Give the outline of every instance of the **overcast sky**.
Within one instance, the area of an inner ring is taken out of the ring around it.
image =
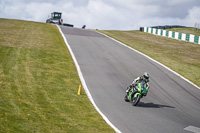
[[[147,26],[168,25],[182,25],[187,26],[194,27],[195,23],[200,23],[200,0],[0,0],[0,18],[20,19],[25,20],[36,21],[41,22],[45,22],[51,12],[57,11],[58,12],[62,12],[62,17],[65,23],[73,24],[76,27],[81,27],[85,24],[87,26],[86,28],[106,30],[132,30],[139,29],[139,27]]]

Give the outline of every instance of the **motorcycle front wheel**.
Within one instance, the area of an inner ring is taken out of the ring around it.
[[[140,98],[141,98],[139,94],[138,93],[137,97],[135,97],[136,93],[135,93],[132,98],[132,104],[133,106],[137,106],[138,102],[139,104]]]

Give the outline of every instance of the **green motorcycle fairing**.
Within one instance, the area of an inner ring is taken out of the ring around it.
[[[139,94],[142,98],[143,95],[141,94],[146,93],[147,90],[145,86],[145,82],[141,82],[137,84],[136,89],[137,90],[139,91],[135,93],[137,94],[134,95],[134,98],[136,98]]]
[[[132,89],[130,89],[128,97],[129,100],[131,100],[132,95],[134,91],[133,87]]]
[[[134,94],[134,98],[135,98],[139,95],[140,95],[142,99],[143,95],[144,92],[145,94],[147,90],[145,86],[147,86],[145,84],[147,83],[144,82],[140,82],[136,85],[138,86],[135,86],[135,90],[134,88],[131,88],[128,94],[128,98],[130,101]]]

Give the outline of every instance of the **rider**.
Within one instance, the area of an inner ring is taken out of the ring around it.
[[[128,86],[126,92],[128,96],[128,94],[130,89],[134,87],[140,82],[144,81],[145,84],[144,85],[147,91],[145,92],[147,93],[143,95],[146,96],[149,88],[149,75],[146,71],[142,76],[137,78],[133,80],[132,84],[130,84],[129,88]]]

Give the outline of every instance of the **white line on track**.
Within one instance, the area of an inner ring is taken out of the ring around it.
[[[156,63],[160,65],[170,71],[178,76],[189,83],[195,87],[200,90],[200,87],[199,87],[195,84],[189,80],[179,74],[168,67],[157,61],[146,55],[142,53],[127,45],[119,41],[104,34],[96,31],[96,32],[101,34],[113,40],[126,47],[144,56]]]
[[[122,132],[112,124],[109,120],[100,110],[95,103],[92,97],[86,84],[85,80],[83,76],[79,65],[73,52],[64,35],[62,31],[58,25],[56,25],[58,28],[64,40],[64,41],[68,48],[70,52],[76,66],[78,73],[84,89],[88,97],[95,108],[103,118],[115,131],[115,132],[120,133]]]
[[[200,133],[200,128],[193,126],[189,126],[183,129],[194,133]]]

